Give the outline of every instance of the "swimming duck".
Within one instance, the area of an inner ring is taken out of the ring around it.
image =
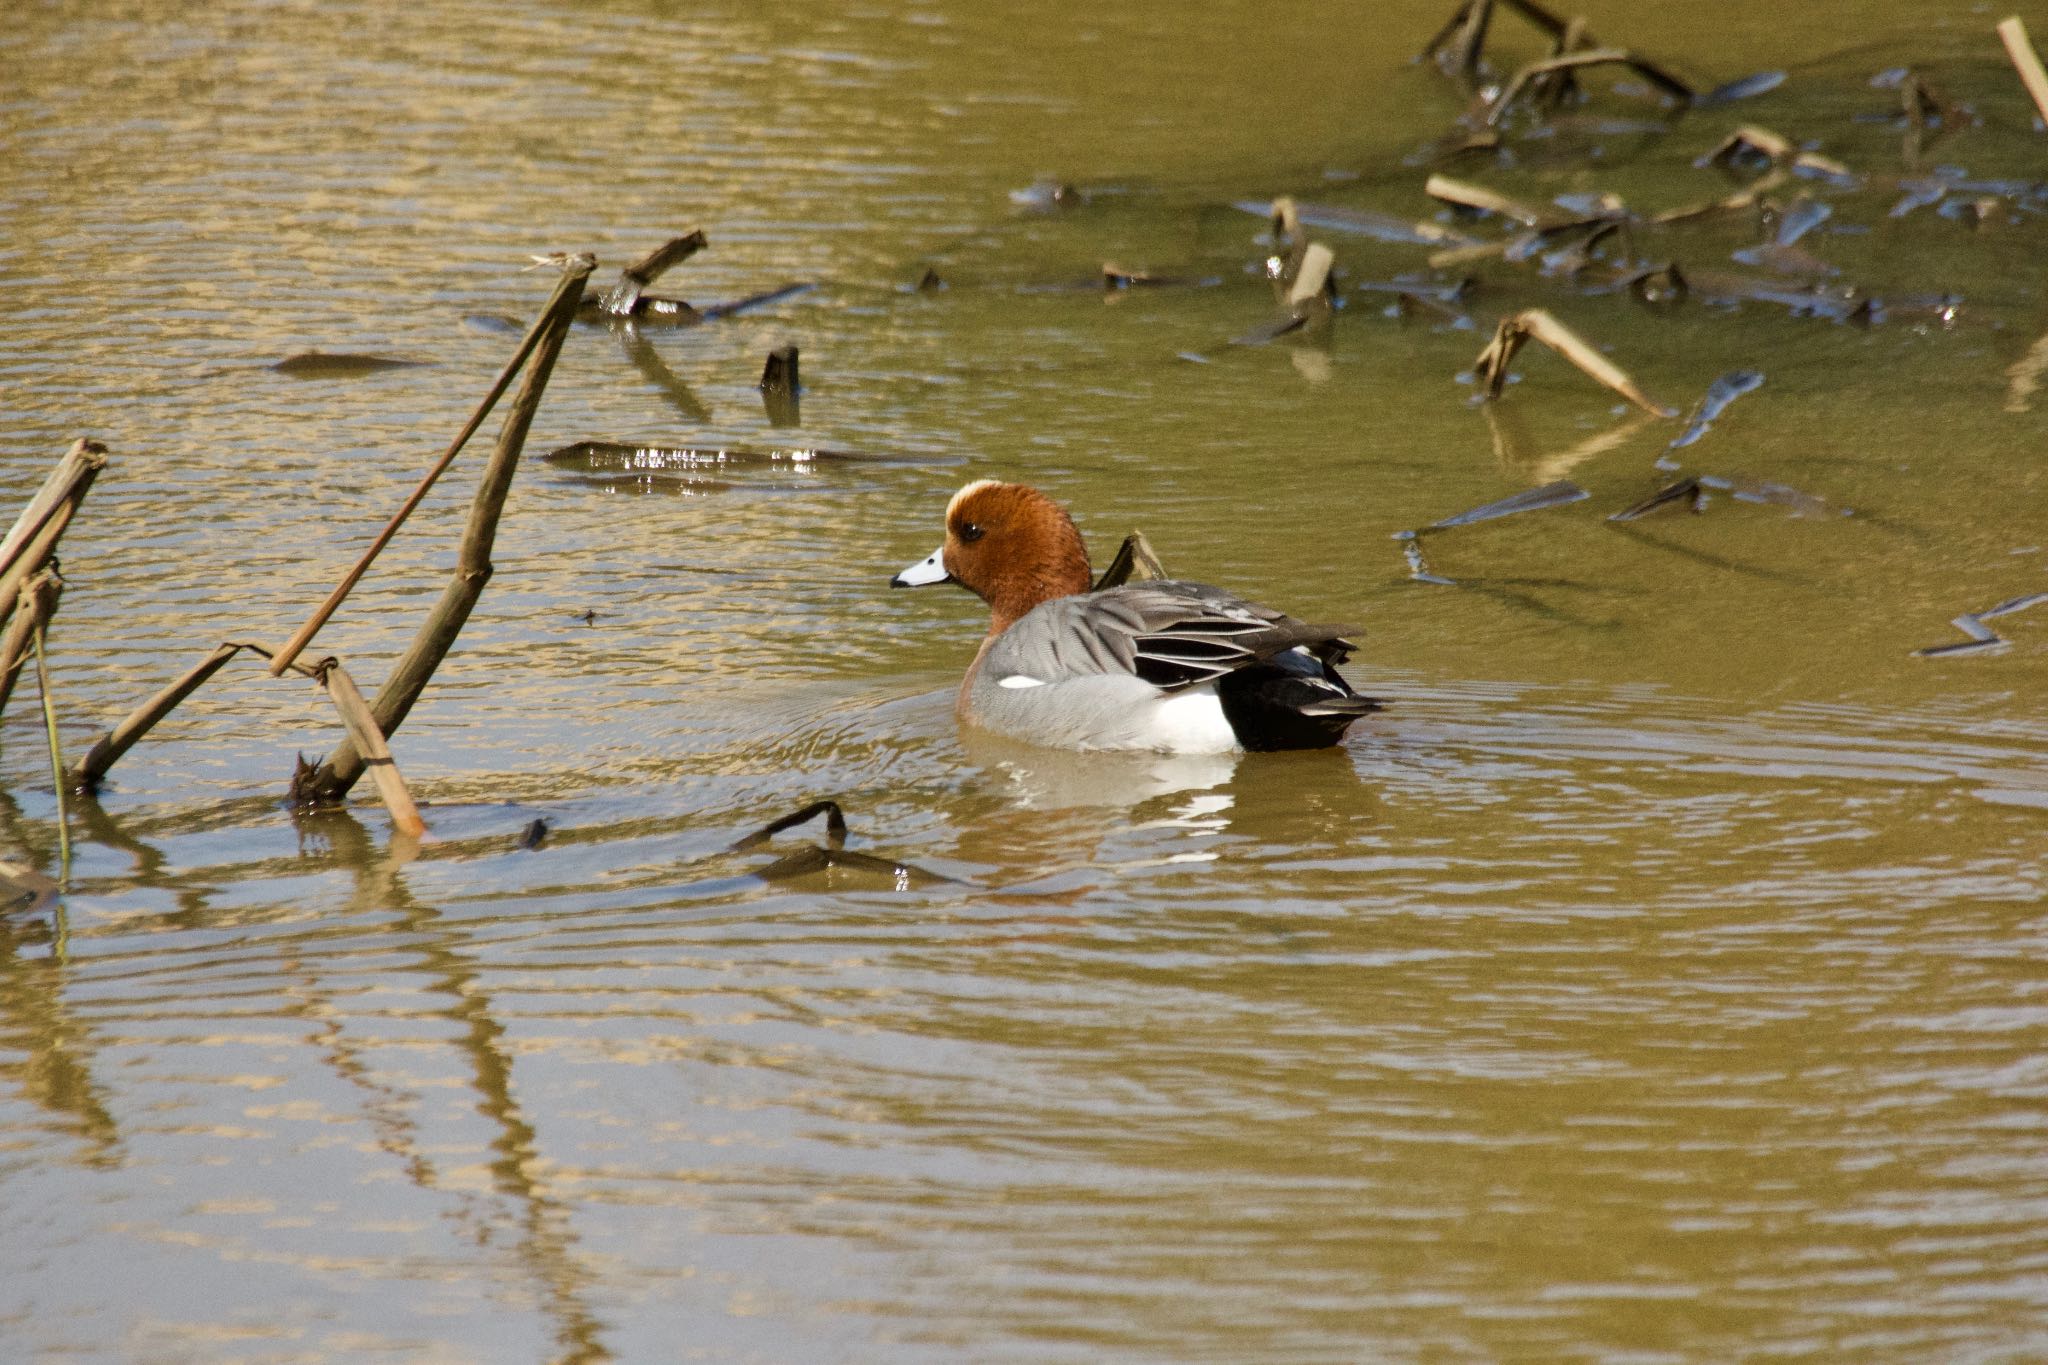
[[[982,480],[964,486],[947,505],[945,540],[935,553],[893,576],[895,588],[955,582],[978,594],[991,608],[991,627],[961,685],[956,708],[962,718],[995,732],[1046,745],[1080,749],[1192,753],[1319,748],[1336,745],[1352,723],[1380,706],[1352,689],[1334,668],[1356,647],[1341,637],[1350,627],[1309,624],[1205,584],[1172,580],[1143,582],[1091,592],[1091,571],[1084,542],[1064,507],[1029,485]]]

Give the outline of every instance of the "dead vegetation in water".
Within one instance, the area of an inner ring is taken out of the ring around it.
[[[576,312],[594,259],[565,257],[561,279],[543,311],[470,419],[355,564],[294,635],[275,651],[251,642],[224,641],[107,730],[75,765],[62,765],[45,671],[40,666],[43,636],[62,581],[55,573],[55,546],[105,461],[104,448],[83,440],[73,447],[0,545],[0,603],[14,604],[7,626],[0,634],[0,655],[11,649],[0,677],[0,704],[4,706],[26,646],[33,642],[43,689],[55,783],[61,803],[67,795],[93,796],[119,759],[244,651],[267,658],[272,678],[291,672],[318,685],[339,716],[344,738],[323,763],[301,762],[292,782],[292,799],[299,805],[335,804],[367,772],[401,836],[418,840],[427,830],[387,743],[447,656],[492,572],[491,553],[498,522],[535,412]],[[308,666],[300,657],[521,373],[524,379],[508,411],[476,492],[453,577],[373,701],[366,701],[339,659],[327,656]]]
[[[1770,309],[1831,323],[1871,328],[1907,317],[1946,327],[1962,318],[1963,301],[1944,292],[1885,293],[1846,279],[1817,243],[1847,225],[1875,228],[1928,210],[1975,232],[2048,210],[2048,189],[2039,182],[1974,178],[1957,166],[1921,167],[1932,146],[1953,157],[1982,118],[1921,69],[1885,73],[1872,85],[1895,93],[1900,169],[1851,164],[1822,150],[1825,142],[1750,120],[1701,130],[1712,147],[1681,165],[1638,207],[1599,185],[1601,164],[1582,158],[1578,191],[1544,199],[1485,183],[1519,173],[1518,153],[1570,132],[1581,108],[1630,101],[1638,118],[1595,125],[1653,137],[1775,88],[1782,73],[1755,73],[1710,86],[1644,50],[1596,40],[1585,22],[1529,0],[1462,0],[1422,52],[1471,96],[1447,134],[1418,152],[1407,188],[1410,211],[1278,199],[1236,203],[1268,219],[1267,254],[1254,265],[1272,293],[1268,319],[1234,339],[1240,347],[1326,334],[1348,301],[1367,297],[1403,320],[1463,329],[1506,274],[1512,291],[1602,307]],[[73,446],[0,545],[0,709],[33,667],[40,689],[59,796],[94,793],[125,754],[244,652],[318,686],[341,722],[341,740],[321,762],[303,763],[291,786],[295,802],[332,805],[370,775],[400,834],[420,838],[426,831],[389,744],[446,657],[490,577],[497,524],[532,419],[572,320],[604,322],[632,362],[689,422],[707,424],[709,412],[641,333],[640,324],[697,325],[762,307],[813,287],[789,282],[710,305],[655,291],[662,279],[709,247],[705,232],[675,234],[625,268],[600,296],[586,293],[592,258],[552,253],[536,263],[563,272],[556,292],[459,434],[300,630],[278,648],[222,640],[109,729],[73,764],[63,761],[44,657],[65,586],[56,548],[106,458],[90,441]],[[1593,340],[1602,329],[1544,306],[1490,307],[1499,324],[1472,366],[1501,460],[1540,479],[1536,486],[1398,534],[1415,581],[1452,585],[1423,554],[1444,533],[1588,500],[1586,490],[1563,474],[1675,412]],[[339,658],[300,659],[519,376],[522,384],[479,483],[454,576],[374,698],[365,698]],[[711,475],[741,467],[797,470],[886,458],[814,445],[639,444],[590,439],[547,453],[551,465],[595,479],[710,493],[735,486]],[[1709,505],[1715,496],[1811,518],[1847,515],[1826,497],[1767,477],[1681,469],[1680,460],[1763,375],[1747,368],[1716,377],[1657,459],[1658,485],[1606,518],[1618,524]],[[1526,455],[1503,417],[1512,369],[1533,340],[1643,414],[1550,455]],[[747,853],[792,825],[825,815],[827,842],[776,862],[769,879],[850,870],[913,886],[952,880],[847,850],[844,812],[828,801],[787,816],[728,850]],[[1998,653],[2009,643],[1987,624],[2048,600],[2032,592],[1954,618],[1965,640],[1916,650],[1918,658]],[[789,342],[769,353],[757,387],[771,426],[800,423],[799,345]],[[391,356],[307,351],[269,367],[288,377],[338,380],[421,363]],[[2048,125],[2048,77],[2020,19],[2012,17],[1995,30],[2034,116]],[[1377,251],[1414,251],[1418,267],[1372,281],[1347,280],[1330,245],[1312,234],[1361,239]],[[1220,277],[1171,275],[1106,261],[1085,286],[1113,298],[1165,286],[1222,284]],[[1549,45],[1545,54],[1495,69],[1488,41],[1502,16],[1517,18]],[[1095,587],[1165,575],[1142,535],[1131,536]],[[1086,206],[1092,197],[1064,181],[1046,180],[1013,197],[1022,208],[1057,214]],[[2008,410],[2026,411],[2048,365],[2048,338],[2009,370]],[[1721,259],[1720,229],[1753,219],[1756,239]],[[928,297],[947,287],[933,266],[906,291]],[[548,833],[538,820],[521,839],[537,849]]]

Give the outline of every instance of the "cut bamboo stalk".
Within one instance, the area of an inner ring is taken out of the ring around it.
[[[413,839],[423,836],[426,827],[380,730],[357,686],[337,661],[330,661],[322,671],[325,690],[334,703],[353,744],[364,757],[369,774],[389,812],[396,831]]]
[[[46,620],[53,616],[62,587],[62,579],[52,570],[43,570],[21,587],[17,606],[8,622],[5,632],[0,634],[0,712],[4,712],[32,646],[32,630],[39,619]]]
[[[537,329],[541,334],[523,382],[511,406],[476,491],[455,571],[439,600],[370,706],[380,734],[386,738],[395,733],[453,644],[493,571],[490,556],[500,515],[530,426],[576,312],[594,260],[586,255],[571,262]],[[363,756],[354,741],[345,741],[294,790],[305,801],[340,801],[363,773]],[[273,674],[288,659],[273,664]]]
[[[95,792],[111,767],[137,742],[238,653],[243,647],[233,643],[224,642],[192,669],[148,699],[100,738],[72,770],[71,783],[74,790],[87,794]]]
[[[2028,36],[2024,22],[2016,15],[1999,22],[1996,31],[2041,120],[2048,125],[2048,74]]]
[[[589,256],[571,257],[553,296],[457,436],[355,564],[303,626],[272,657],[271,676],[281,676],[324,625],[478,429],[549,330],[566,330],[561,318],[564,298],[574,293],[565,310],[572,318],[595,259]]]

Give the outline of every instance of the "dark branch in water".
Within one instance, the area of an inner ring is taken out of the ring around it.
[[[800,404],[799,347],[788,343],[768,354],[759,385],[768,417],[772,425],[780,427],[797,425],[800,420]]]
[[[849,830],[843,810],[836,801],[824,798],[778,818],[729,845],[726,852],[741,852],[758,846],[779,833],[822,815],[826,817],[828,845],[835,850],[843,848]]]
[[[631,316],[640,309],[643,291],[668,270],[686,260],[708,244],[702,229],[694,229],[687,233],[672,239],[622,271],[619,280],[611,286],[597,302],[599,309],[606,314],[619,317]]]
[[[827,844],[814,845],[784,857],[752,874],[768,882],[777,882],[834,870],[869,873],[888,879],[898,891],[920,886],[966,884],[954,879],[905,863],[845,849],[848,827],[842,808],[835,800],[826,799],[812,803],[779,818],[729,845],[723,852],[731,854],[757,849],[777,834],[824,814],[827,822]]]

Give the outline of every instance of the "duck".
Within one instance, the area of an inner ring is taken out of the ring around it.
[[[1210,585],[1182,580],[1152,580],[1094,590],[1086,544],[1066,508],[1031,485],[984,479],[962,486],[946,507],[944,541],[931,555],[893,575],[892,588],[954,583],[980,596],[990,609],[990,626],[959,688],[955,710],[962,720],[998,734],[1050,747],[1185,754],[1314,749],[1337,746],[1351,725],[1381,704],[1356,692],[1336,670],[1357,648],[1346,638],[1356,627],[1307,623]]]

